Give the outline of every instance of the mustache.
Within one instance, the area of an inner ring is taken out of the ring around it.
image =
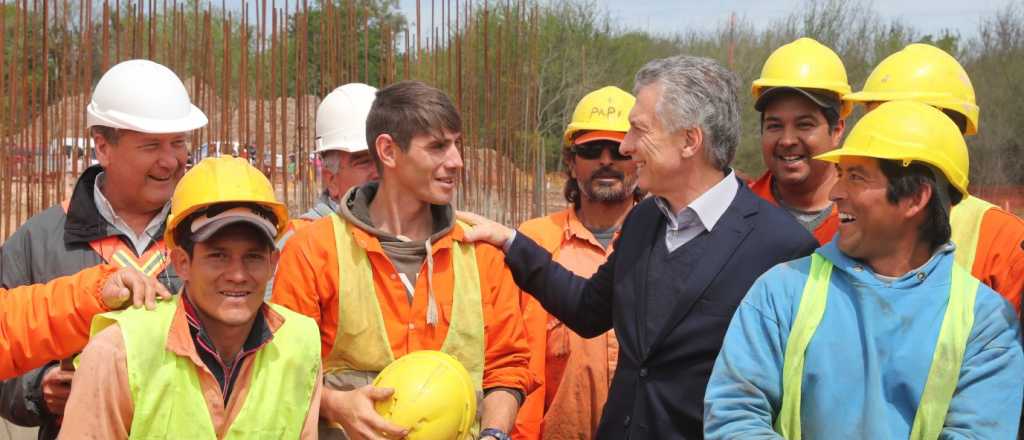
[[[620,180],[624,179],[624,174],[622,172],[606,166],[594,172],[591,176],[590,180],[601,178],[615,178]]]

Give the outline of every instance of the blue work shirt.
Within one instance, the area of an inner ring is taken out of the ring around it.
[[[832,241],[816,251],[834,264],[824,316],[807,348],[802,387],[801,423],[803,439],[908,439],[932,361],[935,345],[948,303],[953,257],[953,245],[939,250],[927,264],[900,277],[884,281],[867,266],[843,254]],[[808,275],[810,256],[772,267],[754,283],[732,319],[706,391],[704,417],[706,439],[756,439],[781,438],[772,428],[782,402],[782,370],[786,345]],[[940,438],[976,438],[1011,439],[1016,437],[1024,392],[1024,362],[1017,318],[1010,304],[988,287],[980,283],[976,296],[974,324],[967,343],[960,376]]]

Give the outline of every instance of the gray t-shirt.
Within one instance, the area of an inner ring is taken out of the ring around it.
[[[618,226],[613,226],[606,229],[588,229],[594,236],[596,240],[600,243],[603,248],[607,249],[610,245],[616,233],[618,232],[619,228]]]
[[[780,195],[774,182],[771,186],[771,190],[774,197],[778,202],[780,207],[784,208],[788,212],[808,231],[812,233],[828,218],[832,211],[833,207],[832,203],[822,210],[810,211],[801,210],[787,205]]]

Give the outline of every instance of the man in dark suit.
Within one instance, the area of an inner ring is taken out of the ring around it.
[[[789,215],[750,192],[729,166],[739,141],[740,119],[736,94],[738,78],[714,60],[684,55],[651,61],[635,75],[636,104],[630,114],[630,129],[619,149],[638,163],[638,186],[653,195],[633,209],[625,221],[614,252],[590,279],[579,278],[552,261],[548,253],[522,234],[473,214],[462,214],[463,219],[475,225],[466,238],[484,240],[505,249],[507,261],[519,286],[539,300],[545,309],[585,338],[599,335],[614,327],[620,346],[619,361],[596,437],[606,439],[702,439],[703,395],[732,314],[755,279],[776,264],[810,254],[818,242]]]

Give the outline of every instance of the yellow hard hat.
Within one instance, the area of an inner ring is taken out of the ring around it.
[[[197,211],[218,203],[241,202],[253,203],[264,207],[271,211],[276,218],[277,238],[284,231],[288,223],[288,212],[286,206],[276,200],[271,183],[262,173],[243,159],[227,156],[216,158],[207,158],[201,161],[183,176],[176,187],[171,199],[171,208],[165,232],[165,243],[170,249],[177,245],[174,240],[174,232],[181,222]]]
[[[852,103],[847,102],[842,98],[851,92],[844,64],[837,54],[828,47],[811,38],[803,37],[777,48],[768,58],[762,68],[761,75],[752,85],[752,93],[756,102],[765,90],[777,87],[787,87],[799,89],[811,89],[835,93],[841,102],[840,117],[845,119],[852,111]]]
[[[574,135],[580,131],[597,131],[626,133],[630,127],[628,117],[631,110],[635,103],[635,98],[629,93],[617,87],[607,86],[589,93],[580,100],[575,109],[571,121],[564,132],[564,144],[568,147],[573,141]]]
[[[903,49],[889,56],[876,66],[866,81],[863,89],[845,97],[852,102],[880,102],[896,100],[913,100],[958,113],[965,117],[967,124],[964,134],[969,135],[977,134],[980,109],[976,102],[976,95],[972,84],[965,70],[956,59],[944,51],[934,46],[919,43],[909,45]]]
[[[416,351],[402,357],[385,367],[373,382],[374,387],[394,388],[394,393],[389,399],[376,402],[375,409],[384,418],[393,423],[410,429],[407,440],[464,439],[476,423],[476,389],[467,371],[460,362],[451,356],[439,351]]]
[[[915,101],[892,101],[881,105],[861,118],[851,131],[841,148],[818,155],[815,159],[837,163],[843,156],[856,156],[901,161],[903,166],[908,166],[913,162],[925,163],[941,171],[949,182],[966,197],[969,178],[969,161],[966,143],[955,123],[943,113],[934,107]]]

